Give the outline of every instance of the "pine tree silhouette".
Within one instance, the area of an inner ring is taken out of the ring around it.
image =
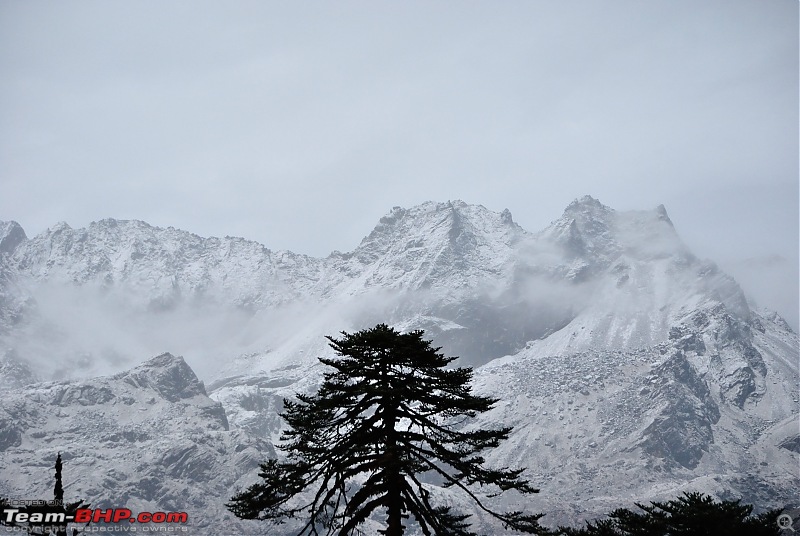
[[[412,517],[424,535],[471,536],[469,515],[455,512],[449,506],[435,505],[431,486],[424,483],[427,477],[436,477],[444,487],[459,490],[481,511],[500,521],[504,528],[526,533],[543,534],[549,532],[537,523],[542,514],[531,515],[520,511],[496,512],[476,492],[476,486],[491,488],[493,496],[512,489],[523,494],[538,493],[521,475],[522,469],[487,468],[481,452],[499,446],[508,436],[512,428],[468,430],[461,426],[466,419],[491,409],[498,399],[471,394],[472,368],[446,368],[457,358],[443,356],[419,331],[402,334],[381,323],[374,328],[351,334],[343,332],[341,338],[326,337],[340,358],[318,360],[332,368],[315,395],[297,395],[298,401],[285,400],[284,418],[288,425],[279,448],[287,454],[287,461],[269,460],[261,466],[261,482],[234,496],[226,506],[240,518],[270,520],[279,524],[290,518],[302,518],[298,534],[350,535],[369,517],[385,513],[385,536],[401,536],[406,528],[404,522]]]
[[[62,479],[62,459],[59,451],[55,464],[55,480],[52,500],[41,500],[34,504],[17,506],[11,504],[10,500],[4,498],[0,499],[0,525],[15,527],[33,535],[48,535],[67,536],[68,523],[55,523],[49,520],[48,514],[64,514],[64,516],[74,516],[78,508],[88,508],[88,504],[84,505],[82,500],[73,503],[65,504]],[[28,514],[28,520],[22,524],[7,520],[6,510],[15,510],[21,513]],[[85,531],[74,527],[71,536],[75,536]]]
[[[577,529],[561,527],[559,533],[568,536],[777,536],[781,533],[776,521],[781,511],[773,510],[757,515],[752,515],[753,506],[741,504],[739,500],[716,501],[710,496],[697,492],[688,492],[677,498],[666,502],[652,502],[648,505],[635,503],[641,512],[634,512],[625,508],[615,510],[610,514],[608,519],[596,522],[589,522],[585,528]]]

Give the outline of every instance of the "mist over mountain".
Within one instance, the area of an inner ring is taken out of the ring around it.
[[[314,390],[323,371],[315,357],[332,355],[323,336],[386,322],[402,330],[423,329],[445,352],[476,368],[475,388],[502,401],[471,426],[513,425],[516,429],[507,444],[489,455],[491,463],[529,467],[529,477],[543,491],[534,509],[549,514],[542,521],[568,522],[647,498],[665,499],[682,490],[698,490],[726,498],[742,498],[763,508],[790,504],[800,483],[798,337],[778,314],[752,307],[744,288],[712,262],[697,257],[682,243],[664,207],[642,211],[617,211],[588,196],[574,201],[547,228],[535,233],[520,228],[510,214],[456,201],[391,209],[353,251],[317,258],[271,249],[243,238],[205,238],[172,228],[161,229],[140,221],[102,220],[80,230],[61,223],[30,239],[15,222],[0,223],[0,381],[11,393],[0,406],[0,459],[5,473],[21,458],[31,467],[6,483],[1,496],[35,490],[45,495],[49,476],[33,474],[49,462],[51,449],[62,451],[76,473],[91,466],[91,475],[122,459],[118,474],[100,485],[88,476],[76,480],[73,492],[98,504],[121,488],[138,505],[165,510],[180,507],[181,489],[191,490],[189,502],[201,527],[211,523],[235,487],[254,480],[257,462],[269,455],[280,434],[282,398]],[[159,414],[169,415],[170,438],[156,438],[148,423]],[[112,423],[83,435],[73,433],[83,418]],[[72,427],[45,416],[54,404],[68,414]],[[220,471],[193,470],[209,455]]]

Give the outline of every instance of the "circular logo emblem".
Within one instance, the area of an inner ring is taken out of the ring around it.
[[[787,514],[781,514],[777,519],[778,526],[782,529],[791,529],[792,527],[793,521],[792,517]]]

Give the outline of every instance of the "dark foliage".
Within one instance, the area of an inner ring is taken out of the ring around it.
[[[636,504],[640,511],[636,512],[626,509],[618,509],[609,514],[608,519],[587,523],[586,527],[578,529],[560,527],[559,534],[570,536],[775,536],[782,534],[776,522],[781,511],[775,510],[752,516],[753,507],[749,505],[742,505],[739,500],[717,502],[712,497],[696,492],[684,494],[676,499],[665,502],[653,502],[649,505]]]
[[[458,513],[445,505],[435,505],[425,479],[436,478],[444,487],[455,488],[467,495],[482,511],[502,522],[504,528],[526,533],[543,534],[548,532],[537,524],[541,514],[531,515],[521,511],[495,512],[475,492],[475,486],[489,486],[494,496],[510,489],[526,494],[539,492],[521,477],[522,470],[486,468],[480,452],[496,447],[507,438],[511,428],[465,431],[458,426],[467,418],[489,410],[498,400],[471,394],[472,368],[446,368],[455,358],[442,356],[419,331],[402,334],[383,324],[371,329],[343,335],[341,339],[326,337],[340,358],[319,360],[332,369],[315,395],[297,395],[298,401],[285,400],[284,418],[288,425],[279,448],[286,453],[286,461],[269,460],[261,466],[261,481],[233,497],[227,506],[237,517],[281,523],[290,518],[300,519],[298,534],[352,535],[369,516],[381,512],[386,514],[386,528],[381,534],[397,536],[404,532],[404,521],[412,517],[425,535],[471,536],[469,516]]]

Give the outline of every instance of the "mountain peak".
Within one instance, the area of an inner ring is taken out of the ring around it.
[[[617,211],[589,195],[585,195],[572,201],[566,208],[562,217],[577,218],[580,223],[584,222],[590,219],[599,220],[608,220]],[[663,204],[659,204],[654,210],[649,212],[654,213],[658,220],[668,222],[672,227],[672,223]]]
[[[578,220],[579,224],[584,224],[591,221],[604,222],[608,222],[615,212],[615,210],[605,205],[598,200],[588,195],[586,195],[571,202],[564,211],[562,218],[574,218]]]
[[[45,231],[45,235],[52,236],[63,232],[67,232],[72,231],[72,227],[65,221],[60,221]]]
[[[125,229],[125,228],[144,229],[152,229],[153,227],[146,222],[139,220],[130,220],[110,218],[105,218],[100,220],[91,222],[89,225],[89,229],[111,229],[119,227]]]
[[[669,257],[674,255],[683,256],[690,254],[678,236],[664,206],[660,205],[652,210],[617,211],[603,204],[595,198],[587,195],[575,200],[567,206],[562,216],[542,232],[564,246],[565,250],[573,255],[609,262],[622,254],[626,254],[641,258]]]
[[[11,254],[20,243],[27,239],[27,237],[22,227],[15,221],[2,221],[0,224],[0,254],[5,253]]]
[[[180,399],[191,398],[198,395],[206,396],[205,387],[182,357],[173,355],[169,353],[164,353],[149,360],[129,371],[116,375],[115,378],[122,379],[135,387],[150,388],[156,391],[165,399],[174,402]]]
[[[582,232],[594,235],[603,234],[607,232],[616,212],[615,210],[603,204],[599,200],[587,195],[575,200],[566,207],[562,219],[569,220],[575,220],[579,228]]]
[[[369,235],[363,239],[359,248],[374,246],[376,241],[396,238],[410,234],[431,237],[436,236],[443,227],[447,227],[446,235],[453,244],[464,232],[493,233],[509,225],[517,227],[508,208],[501,213],[494,212],[481,205],[469,204],[461,200],[452,200],[445,202],[428,201],[407,209],[397,206],[393,207],[386,215],[382,217]]]
[[[597,199],[589,195],[585,195],[572,201],[566,208],[567,211],[575,211],[596,210],[605,211],[612,210]]]
[[[657,215],[659,220],[666,222],[672,227],[674,226],[669,217],[666,209],[663,204],[659,204],[656,208],[655,211]]]
[[[429,201],[409,208],[395,207],[381,219],[369,235],[365,237],[352,255],[359,263],[346,269],[362,274],[361,280],[368,288],[385,283],[392,287],[423,288],[434,286],[451,289],[463,287],[489,274],[499,274],[513,254],[514,245],[526,233],[514,222],[508,209],[501,213],[492,211],[481,205],[469,204],[460,199],[444,202]]]

